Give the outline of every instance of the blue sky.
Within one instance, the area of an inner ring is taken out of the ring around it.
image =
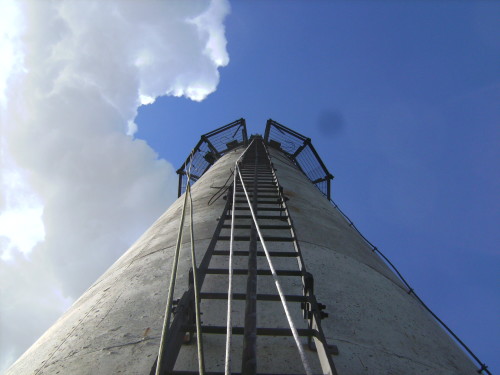
[[[365,235],[393,261],[421,297],[471,348],[494,371],[500,369],[498,338],[500,334],[499,313],[499,192],[500,47],[500,5],[493,2],[391,2],[304,2],[257,1],[232,3],[232,10],[225,23],[230,63],[221,69],[218,90],[200,103],[183,98],[161,97],[154,104],[141,107],[136,121],[139,129],[135,136],[146,140],[161,157],[178,167],[202,134],[241,117],[246,118],[250,133],[263,133],[265,121],[271,118],[309,137],[335,178],[333,182],[333,197]]]
[[[175,199],[177,188],[175,172],[202,134],[244,116],[251,133],[262,133],[269,117],[310,137],[333,176],[333,198],[371,241],[395,263],[422,298],[494,371],[500,369],[499,348],[499,210],[500,30],[500,4],[492,1],[270,1],[233,1],[215,0],[185,1],[74,1],[0,0],[0,374],[24,351],[113,263]]]

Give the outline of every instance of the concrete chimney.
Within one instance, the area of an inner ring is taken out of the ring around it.
[[[264,137],[247,137],[245,123],[243,119],[204,135],[179,173],[179,198],[71,307],[42,337],[7,370],[8,375],[35,374],[155,374],[162,335],[169,283],[184,203],[187,170],[191,164],[194,237],[198,276],[202,278],[200,307],[205,370],[209,373],[224,373],[226,336],[221,327],[226,326],[233,173],[236,162],[242,155],[240,169],[264,239],[275,269],[311,373],[327,373],[343,375],[470,375],[477,374],[477,368],[457,344],[442,328],[394,273],[329,201],[331,176],[307,138],[270,120]],[[242,187],[239,181],[235,200],[232,321],[231,368],[233,373],[304,374],[306,370],[287,320]],[[164,354],[165,373],[198,374],[197,339],[194,332],[193,285],[191,266],[188,199],[174,295],[176,310],[171,319],[172,327],[163,340],[168,349]]]

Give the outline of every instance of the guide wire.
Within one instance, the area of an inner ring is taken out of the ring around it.
[[[237,171],[241,182],[241,184],[248,202],[252,218],[256,228],[258,234],[269,265],[270,270],[276,286],[280,298],[284,309],[287,320],[291,330],[299,352],[303,365],[307,375],[312,375],[312,371],[309,364],[299,338],[298,332],[291,317],[288,307],[286,303],[285,297],[280,285],[277,274],[275,270],[261,232],[249,197],[242,177],[241,172],[238,167]]]
[[[157,364],[155,374],[158,375],[162,374],[163,370],[163,360],[165,348],[165,340],[169,329],[172,310],[173,295],[174,291],[177,273],[180,250],[183,231],[188,195],[186,191],[184,198],[180,224],[178,232],[171,275],[169,286],[169,292],[168,292],[166,308],[159,349]],[[187,186],[190,182],[190,173],[194,149],[191,153],[190,164],[187,177]]]
[[[194,233],[193,216],[193,204],[191,192],[191,186],[189,182],[190,173],[188,170],[188,180],[186,194],[189,194],[190,206],[190,226],[191,248],[191,254],[193,278],[194,289],[195,307],[196,330],[197,338],[197,348],[199,371],[199,375],[204,375],[205,370],[204,361],[203,345],[202,336],[201,326],[200,311],[199,300],[200,302],[199,293],[199,288],[198,281],[196,260],[195,255]]]
[[[236,199],[236,191],[237,177],[236,173],[233,173],[233,190],[231,211],[232,209],[231,220],[230,245],[229,254],[228,277],[228,295],[227,316],[226,320],[227,324],[226,331],[226,340],[225,363],[225,375],[231,375],[231,350],[232,328],[232,299],[233,295],[232,290],[233,268],[233,254],[234,232],[235,207]],[[235,163],[235,168],[233,172],[237,170],[240,161],[253,143],[253,140],[250,144],[240,156]]]

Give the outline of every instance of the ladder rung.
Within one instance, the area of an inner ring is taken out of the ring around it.
[[[257,189],[257,192],[268,193],[278,192],[277,191],[277,189]],[[244,190],[239,188],[235,191],[239,192],[243,192],[244,194]],[[252,193],[252,191],[248,189],[247,188],[247,192],[250,196]]]
[[[229,294],[225,293],[218,293],[213,292],[209,293],[200,293],[200,299],[206,299],[227,300]],[[306,296],[300,295],[285,295],[285,300],[288,302],[309,302],[310,298]],[[269,294],[256,294],[257,300],[266,301],[279,301],[281,300],[279,295]],[[246,300],[246,293],[233,293],[232,299],[237,300]]]
[[[260,183],[271,183],[275,184],[277,182],[272,178],[265,178],[257,176],[257,182]],[[243,176],[243,180],[246,182],[251,183],[255,180],[255,176]]]
[[[257,176],[273,177],[273,176],[272,172],[268,169],[258,169],[257,172]],[[246,170],[240,169],[242,176],[249,176],[247,177],[253,176],[251,177],[255,176],[255,171],[252,167],[252,169]]]
[[[253,180],[251,181],[245,181],[244,179],[245,186],[248,189],[253,189],[254,186],[261,187],[271,188],[276,186],[276,183],[272,182],[262,182],[258,181],[255,185],[253,182]],[[242,186],[241,185],[238,181],[237,186],[238,187]]]
[[[264,241],[275,242],[294,242],[295,240],[295,238],[294,237],[276,236],[264,236]]]
[[[256,334],[262,336],[293,336],[292,332],[290,328],[278,328],[263,327],[259,328],[256,328]],[[226,334],[226,326],[201,326],[202,333],[213,334]],[[296,330],[300,336],[315,336],[317,333],[317,331],[313,329],[300,329],[300,328]],[[239,335],[244,335],[244,327],[232,327],[232,334]],[[194,326],[188,328],[196,330]]]
[[[283,212],[287,209],[280,207],[260,207],[259,206],[258,211],[272,211]],[[248,207],[242,207],[238,206],[237,205],[236,210],[249,210],[251,209],[247,206]]]
[[[263,177],[270,178],[274,179],[274,177],[272,173],[270,172],[266,172],[268,173],[257,173],[257,177]],[[252,172],[242,172],[242,176],[245,177],[253,177],[256,175]]]
[[[257,179],[257,181],[256,185],[276,185],[276,181],[275,180],[265,179]],[[244,180],[245,185],[254,185],[255,179],[253,178],[248,177],[248,178],[243,177],[243,182]],[[238,179],[237,183],[240,183],[240,180]]]
[[[250,237],[248,236],[233,236],[233,240],[236,241],[250,241]],[[230,241],[230,236],[219,236],[218,239],[220,241]]]
[[[276,187],[276,183],[272,182],[263,182],[259,181],[255,184],[254,185],[253,180],[249,181],[244,180],[245,186],[248,189],[253,189],[254,186],[261,187],[271,188],[272,187]],[[242,183],[238,182],[236,187],[240,187]]]
[[[302,272],[298,270],[276,270],[276,274],[282,276],[302,276]],[[210,268],[206,270],[206,274],[216,274],[225,275],[229,274],[229,270],[226,268]],[[233,275],[248,275],[248,269],[233,269]],[[255,271],[257,271],[257,275],[261,275],[266,276],[272,275],[271,270],[265,270],[259,269]]]
[[[268,169],[258,169],[257,172],[257,176],[273,177],[273,176],[272,172]],[[246,170],[240,169],[242,176],[252,177],[255,176],[255,171],[252,167],[252,169]]]
[[[245,165],[241,168],[242,172],[244,170],[254,170],[255,168],[255,164],[252,164],[250,169],[248,164],[246,165]],[[256,169],[263,170],[270,170],[270,167],[268,165],[264,165],[258,164],[258,168]]]
[[[273,257],[297,257],[299,253],[292,251],[293,252],[277,251],[269,251],[269,255]],[[230,254],[229,250],[213,250],[213,255],[225,256],[229,256]],[[233,250],[233,255],[236,256],[248,256],[250,252],[243,250]],[[257,251],[257,256],[265,256],[265,252],[263,251]]]
[[[169,374],[176,375],[199,375],[199,372],[197,371],[177,370],[174,370],[169,372]],[[288,373],[263,373],[259,372],[255,374],[258,375],[291,375]],[[225,375],[225,372],[221,372],[205,371],[204,374],[207,375]],[[242,375],[242,373],[236,372],[231,372],[232,375]],[[301,374],[296,374],[299,375],[303,375]]]
[[[245,182],[245,186],[247,190],[252,190],[252,192],[255,185],[258,188],[272,188],[278,186],[274,183],[259,183],[255,184],[247,182]],[[237,187],[238,189],[241,185],[239,182],[237,185]]]
[[[249,181],[246,181],[244,180],[245,187],[253,189],[254,186],[261,187],[271,188],[276,186],[276,183],[270,182],[256,182],[258,183],[254,184],[253,180]],[[241,187],[241,183],[239,181],[237,184],[237,187]]]
[[[296,239],[294,237],[276,236],[264,236],[264,241],[269,242],[292,242]],[[250,241],[250,236],[233,236],[233,240],[236,241]],[[218,239],[220,241],[230,241],[230,236],[219,236]]]
[[[269,219],[277,219],[286,220],[289,218],[285,215],[257,215],[257,219],[264,219],[262,220]],[[235,219],[252,219],[252,216],[250,215],[244,215],[236,214],[235,217]],[[231,219],[231,214],[227,214],[226,217],[226,219]]]
[[[274,176],[270,173],[265,175],[263,174],[258,174],[256,175],[252,173],[246,173],[248,174],[242,173],[241,176],[242,176],[244,180],[253,180],[256,176],[258,181],[275,181],[274,178]]]
[[[270,172],[261,172],[256,174],[252,171],[253,172],[242,172],[242,176],[244,177],[253,178],[255,177],[264,178],[274,179],[274,177],[272,173]]]
[[[282,230],[289,229],[292,227],[289,225],[272,225],[266,224],[264,225],[259,225],[260,229],[267,229]],[[235,224],[234,227],[236,229],[251,229],[251,225],[249,224]],[[223,223],[222,228],[226,229],[230,229],[232,225],[228,224],[224,224]]]
[[[242,176],[244,181],[247,183],[252,183],[254,182],[256,177],[257,177],[257,183],[261,183],[259,182],[270,184],[276,184],[276,182],[274,179],[264,178],[253,175],[251,176]],[[239,179],[236,181],[240,181]]]
[[[276,190],[276,194],[272,194],[260,195],[258,196],[259,200],[261,198],[270,198],[279,199],[280,197]],[[236,197],[243,197],[247,198],[246,197],[244,193],[242,194],[236,194]],[[252,199],[252,197],[249,198]]]
[[[257,200],[257,203],[260,204],[277,204],[281,203],[281,199],[274,197],[272,197],[277,199],[273,200]],[[237,200],[239,199],[235,200],[235,203],[240,204],[246,204],[249,202],[245,199],[246,200]],[[250,196],[250,201],[253,202],[252,198]],[[260,198],[259,196],[258,198]]]

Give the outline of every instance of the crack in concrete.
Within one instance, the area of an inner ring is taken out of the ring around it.
[[[417,363],[428,368],[432,370],[437,370],[441,369],[450,370],[449,368],[444,368],[443,365],[432,362],[428,363],[427,362],[423,362],[417,359],[393,352],[388,351],[380,348],[376,348],[373,346],[364,345],[344,339],[337,338],[335,339],[329,339],[329,341],[336,341],[349,343],[349,344],[361,347],[366,348],[383,353],[387,355],[395,357],[415,363]],[[357,358],[361,361],[359,357]]]
[[[115,345],[103,348],[100,350],[107,350],[126,346],[133,345],[144,342],[160,338],[159,336],[155,337],[144,337],[138,340],[122,344]]]

